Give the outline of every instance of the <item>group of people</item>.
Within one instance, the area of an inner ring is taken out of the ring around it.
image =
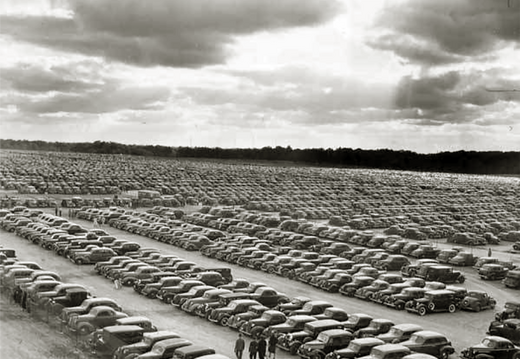
[[[257,354],[259,359],[264,359],[267,351],[267,359],[275,359],[277,339],[276,335],[271,335],[268,341],[266,341],[266,337],[262,336],[257,340],[253,338],[249,345],[248,349],[249,353],[249,359],[257,359]],[[236,355],[237,359],[242,359],[242,355],[245,348],[245,341],[240,333],[235,343],[234,351]]]

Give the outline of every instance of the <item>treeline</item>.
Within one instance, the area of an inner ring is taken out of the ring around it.
[[[258,149],[231,149],[200,147],[180,147],[129,145],[112,142],[97,141],[92,143],[71,143],[0,139],[0,148],[4,149],[69,152],[107,154],[116,154],[179,158],[200,158],[277,161],[287,161],[312,165],[371,168],[436,172],[470,173],[477,174],[520,174],[520,152],[504,152],[492,151],[484,152],[468,151],[444,152],[433,154],[420,154],[409,151],[397,151],[385,149],[377,150],[367,150],[346,148],[330,149],[293,149],[289,147],[266,147]]]

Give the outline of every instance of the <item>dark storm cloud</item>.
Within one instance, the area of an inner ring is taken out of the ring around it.
[[[490,70],[468,73],[450,72],[435,76],[424,76],[420,78],[403,77],[399,83],[395,95],[395,107],[399,109],[413,109],[417,110],[412,118],[425,119],[419,124],[431,124],[431,120],[446,123],[473,122],[479,119],[486,110],[486,106],[492,105],[499,102],[520,102],[520,93],[511,91],[501,92],[491,92],[488,88],[490,83],[501,89],[512,89],[519,85],[512,81],[499,77],[509,75],[508,71],[504,69],[490,69]]]
[[[14,66],[0,70],[0,78],[7,83],[13,89],[22,92],[48,92],[52,91],[61,92],[74,92],[97,88],[98,85],[82,78],[80,78],[80,74],[70,70],[70,67],[58,66],[53,66],[49,68],[45,68],[40,65],[25,63],[20,63]]]
[[[429,65],[460,62],[470,58],[474,60],[483,59],[494,51],[510,44],[520,45],[520,3],[513,0],[426,0],[420,1],[410,0],[404,3],[392,4],[385,8],[375,24],[381,32],[368,40],[368,44],[374,48],[393,51],[399,56],[413,62]]]
[[[104,65],[88,61],[78,61],[54,66],[47,68],[41,65],[20,63],[16,66],[3,69],[0,75],[5,89],[10,89],[0,100],[1,104],[5,106],[15,106],[21,113],[40,114],[65,113],[85,113],[98,114],[117,111],[122,109],[139,110],[150,110],[162,108],[161,103],[167,101],[170,95],[170,89],[160,86],[143,86],[129,85],[107,75],[102,75],[100,68]]]
[[[1,16],[2,32],[17,39],[62,50],[102,56],[124,62],[147,66],[160,65],[179,67],[197,67],[225,62],[226,54],[226,45],[232,42],[235,36],[249,34],[259,31],[280,29],[301,26],[312,26],[329,20],[337,13],[339,6],[336,1],[298,0],[265,1],[261,0],[200,0],[196,1],[174,0],[156,0],[152,1],[130,0],[70,0],[70,5],[74,15],[71,19],[48,17],[23,17]]]

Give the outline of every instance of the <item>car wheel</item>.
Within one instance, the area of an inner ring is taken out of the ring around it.
[[[227,326],[227,325],[229,321],[229,317],[225,316],[227,317],[223,317],[220,321],[219,323],[223,326]]]
[[[76,259],[75,262],[76,264],[81,265],[84,263],[83,259],[79,258],[80,259]]]
[[[427,314],[427,310],[425,306],[420,306],[418,309],[418,314],[421,316],[425,316]]]
[[[432,302],[431,301],[428,305],[428,309],[432,311],[436,310],[435,309],[435,304]]]
[[[91,334],[89,333],[93,332],[94,328],[89,325],[85,325],[81,327],[78,330],[79,335],[85,336],[86,335]]]
[[[269,267],[267,270],[267,273],[272,274],[274,274],[274,268],[273,267]]]
[[[289,351],[291,355],[296,355],[299,347],[300,345],[300,343],[294,343],[290,346]]]
[[[520,359],[520,352],[518,352],[514,354],[512,358],[513,359]]]
[[[475,311],[478,312],[480,312],[482,309],[480,305],[476,305],[475,307]]]
[[[251,331],[251,337],[254,338],[260,338],[261,335],[263,331],[263,328],[259,327],[255,328]]]
[[[450,304],[448,308],[448,310],[450,313],[454,313],[456,310],[456,306],[454,304]]]
[[[446,349],[442,349],[440,353],[440,359],[448,359],[450,354],[449,350],[447,349],[449,348],[444,348]]]
[[[460,277],[459,275],[458,282],[461,284],[465,282],[465,277],[461,275]]]
[[[403,310],[404,308],[404,303],[400,302],[401,303],[397,303],[395,307],[397,310]]]

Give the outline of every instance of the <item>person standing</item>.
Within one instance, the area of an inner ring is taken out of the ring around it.
[[[242,337],[242,334],[240,334],[239,333],[238,338],[235,343],[234,351],[236,355],[237,359],[242,359],[242,356],[245,345],[245,343]]]
[[[248,352],[249,350],[249,358],[252,359],[256,359],[258,347],[258,343],[255,338],[253,338],[249,345]]]
[[[273,334],[272,334],[269,339],[267,352],[267,359],[275,359],[276,346],[278,341],[276,336]]]
[[[262,336],[258,342],[258,346],[257,350],[258,356],[259,359],[263,359],[265,358],[267,343],[264,337]]]

